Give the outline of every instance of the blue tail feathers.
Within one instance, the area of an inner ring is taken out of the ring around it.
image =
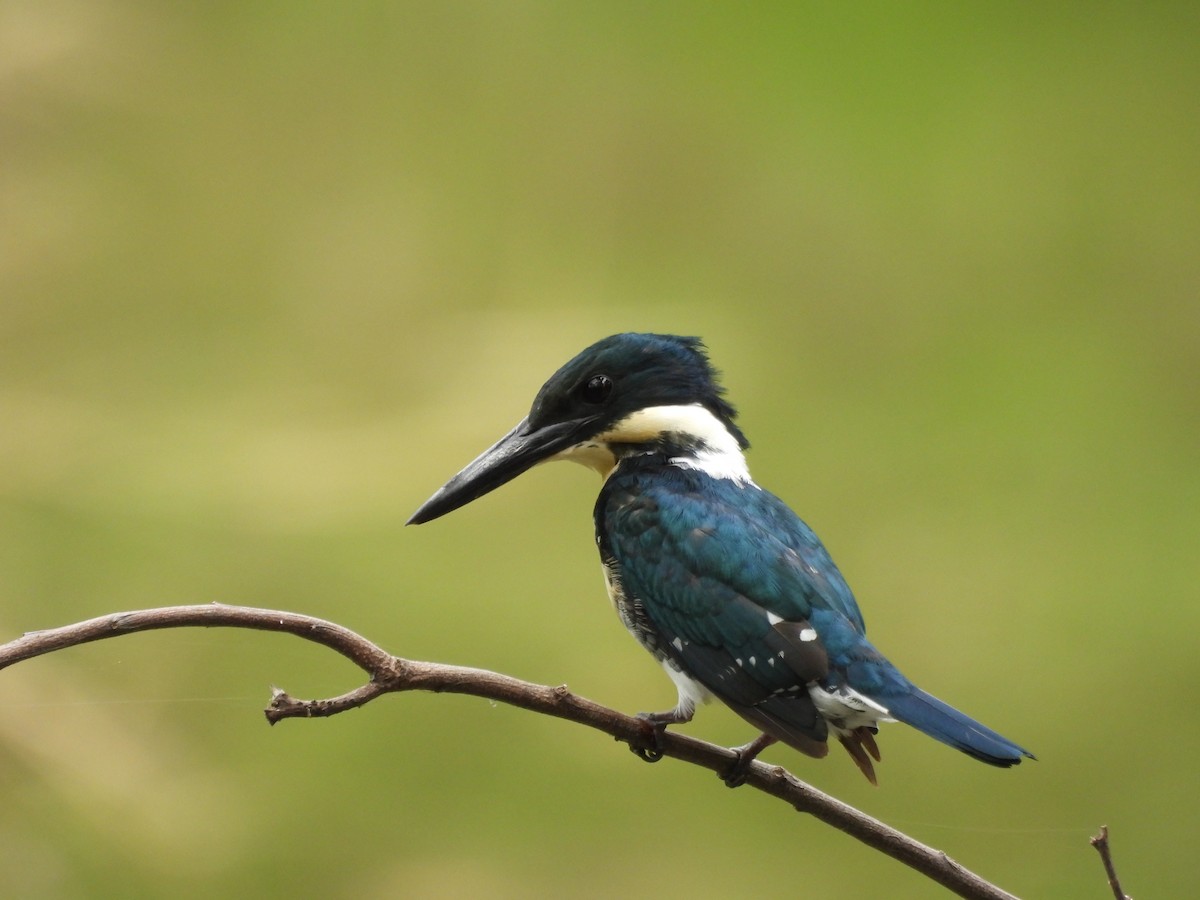
[[[888,697],[885,702],[891,716],[954,748],[988,764],[1006,768],[1020,763],[1023,758],[1035,759],[1033,754],[994,731],[967,716],[933,696],[914,687],[911,692],[901,696]]]

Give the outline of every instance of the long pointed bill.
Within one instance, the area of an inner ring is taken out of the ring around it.
[[[515,478],[536,464],[549,458],[577,442],[577,434],[582,423],[578,421],[563,422],[532,430],[527,419],[523,419],[516,427],[447,482],[412,515],[406,524],[422,524],[446,514],[492,491]]]

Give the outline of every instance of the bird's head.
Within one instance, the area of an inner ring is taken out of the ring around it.
[[[553,459],[572,459],[594,468],[606,476],[623,456],[660,447],[686,454],[716,452],[739,455],[749,444],[734,422],[736,411],[726,400],[699,338],[654,334],[626,333],[610,336],[585,349],[556,372],[538,391],[528,415],[502,438],[451,479],[415,512],[408,524],[420,524],[442,516],[503,485],[536,464]]]

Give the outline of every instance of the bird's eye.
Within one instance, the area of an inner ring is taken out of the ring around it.
[[[612,392],[614,385],[613,380],[607,375],[599,374],[591,377],[583,386],[581,392],[582,399],[589,404],[597,405],[606,401]]]

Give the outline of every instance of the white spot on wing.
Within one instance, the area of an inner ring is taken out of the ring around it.
[[[782,617],[775,614],[773,612],[767,611],[767,618],[769,623],[773,625],[779,623],[783,621]]]
[[[817,632],[812,627],[802,629],[799,635],[800,640],[803,642],[810,642],[817,639]]]

